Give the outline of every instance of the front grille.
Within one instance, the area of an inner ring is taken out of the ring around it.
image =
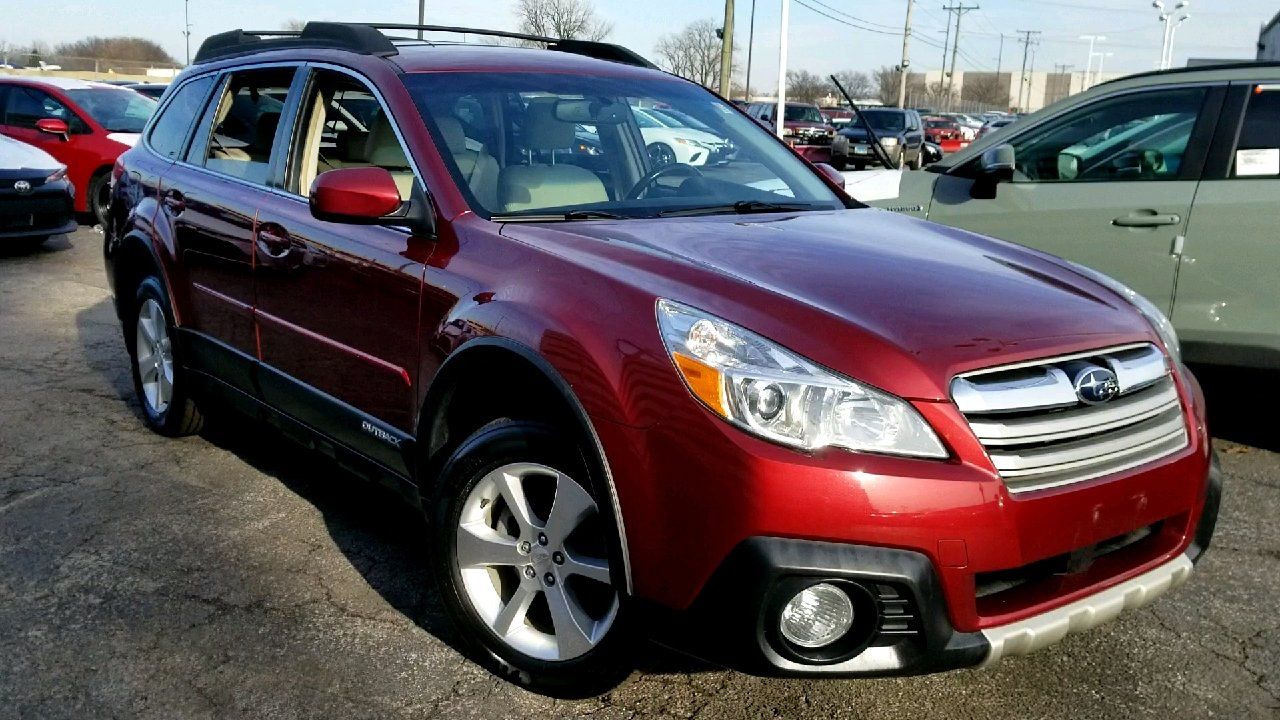
[[[1140,344],[967,373],[952,380],[952,396],[1011,493],[1019,493],[1065,485],[1131,469],[1179,451],[1188,445],[1188,436],[1179,398],[1164,354],[1152,344]],[[1106,403],[1087,405],[1076,394],[1075,379],[1096,368],[1110,370],[1114,375],[1119,395]]]

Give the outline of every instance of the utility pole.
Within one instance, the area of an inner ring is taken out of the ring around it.
[[[419,0],[418,5],[418,25],[420,26],[425,24],[425,0]],[[420,28],[417,32],[417,39],[422,40],[424,36],[423,32]]]
[[[957,58],[960,35],[961,19],[964,13],[970,11],[981,8],[977,5],[966,6],[962,4],[960,5],[945,6],[942,8],[950,13],[954,13],[956,17],[956,23],[955,40],[952,46],[951,63],[951,67],[947,85],[947,96],[949,102],[953,93]]]
[[[745,100],[750,102],[751,98],[751,86],[750,81],[751,77],[752,55],[754,40],[754,17],[756,4],[756,0],[752,0],[749,27],[749,32],[745,81]]]
[[[1004,33],[1000,33],[1000,39],[996,73],[997,75],[997,81],[1002,68],[1003,42],[1005,38]]]
[[[186,44],[186,64],[190,65],[191,59],[190,46],[191,26],[189,18],[189,0],[184,0],[184,33]]]
[[[1041,31],[1031,30],[1020,30],[1017,32],[1024,36],[1019,41],[1024,47],[1023,59],[1018,98],[1018,108],[1022,111],[1026,111],[1026,104],[1029,104],[1029,96],[1028,102],[1024,104],[1024,89],[1027,84],[1027,62],[1030,48],[1036,42],[1032,37],[1041,34]]]
[[[786,102],[786,78],[789,28],[789,10],[790,0],[781,0],[780,30],[778,75],[777,104],[775,122],[775,131],[780,138],[784,135],[785,125],[784,127]]]
[[[1055,74],[1066,74],[1075,65],[1063,63],[1055,63]]]
[[[911,28],[914,0],[907,0],[907,8],[904,28],[902,56],[899,75],[898,107],[905,108],[907,83],[909,68],[909,41],[911,33]]]
[[[1096,35],[1080,35],[1079,40],[1088,40],[1090,44],[1084,80],[1082,90],[1086,90],[1093,84],[1092,79],[1092,74],[1093,60],[1095,56],[1094,47],[1095,42],[1101,43],[1107,39],[1106,36]]]
[[[1173,22],[1173,17],[1176,12],[1189,6],[1189,0],[1180,0],[1173,6],[1172,11],[1167,12],[1163,0],[1153,0],[1152,7],[1156,8],[1159,12],[1158,18],[1164,25],[1163,39],[1160,60],[1157,69],[1166,69],[1172,66],[1172,44],[1175,26]],[[1180,24],[1190,17],[1185,13],[1176,24]]]
[[[728,99],[731,95],[731,85],[733,38],[734,10],[735,0],[725,0],[724,23],[722,30],[722,39],[719,89],[721,97]]]

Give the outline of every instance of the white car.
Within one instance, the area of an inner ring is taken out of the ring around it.
[[[662,111],[636,107],[632,107],[633,113],[642,134],[651,162],[656,166],[678,163],[698,166],[726,161],[730,158],[733,146],[727,140],[707,131],[682,125],[679,119],[665,115]]]

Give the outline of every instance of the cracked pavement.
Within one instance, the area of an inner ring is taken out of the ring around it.
[[[1280,458],[1280,431],[1273,422],[1259,427],[1255,408],[1270,406],[1232,372],[1207,382],[1226,478],[1222,515],[1213,546],[1188,584],[1150,606],[1030,657],[1009,659],[993,669],[895,680],[831,681],[766,680],[723,671],[648,645],[635,648],[640,670],[613,692],[590,701],[556,701],[525,692],[491,676],[456,651],[453,632],[431,588],[417,514],[390,496],[247,421],[211,421],[202,436],[168,441],[144,430],[132,393],[125,350],[102,270],[100,236],[84,229],[34,252],[0,255],[0,716],[24,718],[492,718],[496,717],[845,718],[1274,718],[1280,715]]]

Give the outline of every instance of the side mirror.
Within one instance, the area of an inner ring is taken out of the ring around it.
[[[401,208],[403,202],[394,179],[390,172],[380,167],[353,167],[327,171],[319,175],[311,186],[309,200],[312,215],[319,219],[333,222],[357,224],[377,224]]]
[[[69,135],[69,126],[64,120],[56,118],[43,118],[36,121],[35,127],[38,131],[49,134],[60,136],[63,140],[67,140]]]
[[[822,162],[819,162],[814,165],[825,177],[842,189],[846,188],[846,180],[843,174],[830,164]]]
[[[998,176],[1011,176],[1015,168],[1016,158],[1014,148],[1008,144],[1000,144],[987,149],[980,158],[980,166],[983,173],[987,175]]]

